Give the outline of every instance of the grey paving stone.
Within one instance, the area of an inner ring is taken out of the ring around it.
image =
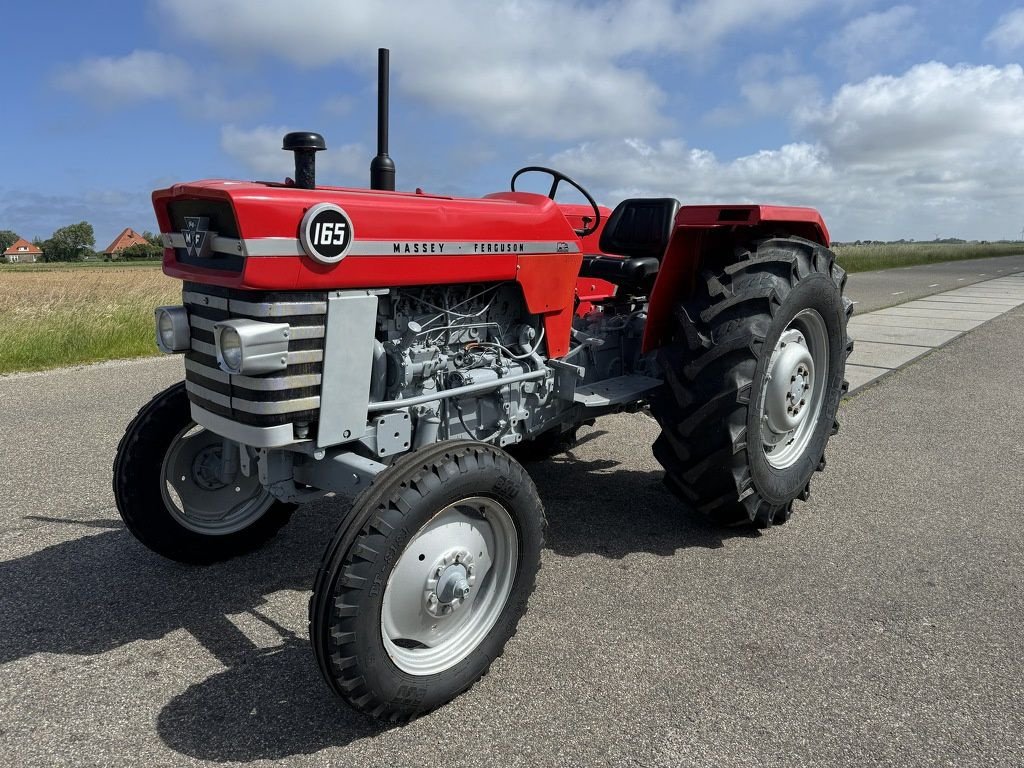
[[[849,383],[849,392],[852,393],[875,380],[881,376],[889,372],[890,369],[886,368],[857,365],[850,365],[848,364],[846,368],[846,378]]]
[[[964,319],[942,318],[918,317],[910,315],[881,315],[874,312],[863,315],[855,316],[850,320],[850,328],[860,325],[867,325],[942,330],[967,331],[976,327],[986,321],[977,319]]]
[[[903,345],[887,343],[880,343],[868,341],[857,341],[854,350],[848,360],[848,365],[882,368],[897,368],[932,350],[928,347]]]
[[[990,303],[983,299],[971,304],[966,304],[954,302],[940,302],[936,301],[926,302],[916,300],[899,306],[900,308],[909,309],[947,310],[955,312],[971,311],[976,312],[987,312],[995,314],[999,314],[1013,308],[1005,304],[998,304]]]
[[[900,315],[937,318],[990,320],[1000,313],[963,310],[956,310],[916,308],[906,308],[901,305],[899,306],[877,311],[889,315]]]
[[[959,335],[961,331],[896,327],[888,327],[872,325],[858,325],[850,328],[850,335],[854,340],[858,340],[929,347],[935,347],[946,343]]]
[[[915,301],[926,303],[942,303],[973,304],[980,300],[987,304],[1003,306],[1010,308],[1018,306],[1024,301],[1010,298],[994,297],[984,298],[986,297],[961,296],[948,293],[944,293],[922,298]]]

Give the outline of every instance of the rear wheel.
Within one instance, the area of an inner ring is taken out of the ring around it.
[[[404,456],[375,479],[374,483],[358,500],[326,551],[310,602],[310,640],[327,685],[356,709],[389,720],[406,720],[436,708],[468,689],[486,672],[515,631],[534,586],[542,546],[544,519],[542,506],[528,475],[508,454],[492,446],[467,440],[436,444]]]
[[[827,248],[799,238],[773,238],[737,250],[732,262],[704,272],[692,299],[676,307],[674,339],[656,354],[666,384],[650,406],[663,431],[654,445],[655,456],[666,469],[666,483],[688,506],[721,524],[751,521],[763,526],[789,519],[793,499],[809,497],[811,475],[825,466],[824,451],[829,438],[837,430],[836,411],[847,385],[844,379],[845,363],[853,345],[846,332],[853,304],[843,296],[846,275]]]
[[[192,422],[185,384],[179,383],[159,394],[143,407],[128,427],[118,447],[113,469],[113,490],[118,511],[131,533],[150,549],[173,560],[198,564],[212,563],[252,551],[267,541],[289,518],[295,506],[280,503],[260,485],[254,464],[249,477],[236,470],[226,475],[222,470],[224,439]]]

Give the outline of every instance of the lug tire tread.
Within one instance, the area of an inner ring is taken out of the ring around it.
[[[653,445],[653,454],[666,471],[665,484],[693,510],[715,524],[753,523],[761,528],[789,520],[793,502],[770,503],[760,495],[749,474],[747,423],[754,376],[772,320],[788,294],[811,273],[825,274],[841,293],[847,277],[829,249],[798,237],[764,239],[736,250],[734,263],[703,273],[696,295],[674,311],[676,341],[659,350],[655,357],[666,384],[651,403],[651,411],[663,430]],[[854,347],[844,323],[853,313],[853,303],[843,296],[844,330],[843,365]],[[826,466],[823,454],[814,468],[819,472]],[[796,497],[809,498],[810,483]],[[833,420],[831,435],[839,429],[838,420]],[[844,378],[841,389],[844,394],[849,387]]]
[[[405,722],[433,709],[378,699],[366,683],[359,658],[348,651],[356,641],[355,622],[359,620],[358,593],[368,589],[367,579],[359,575],[367,573],[380,555],[368,542],[382,542],[387,534],[402,526],[403,519],[414,509],[409,494],[422,497],[448,480],[505,461],[508,471],[537,498],[536,490],[528,474],[506,454],[490,445],[467,440],[441,442],[403,455],[388,469],[389,476],[374,483],[360,495],[324,553],[309,603],[309,636],[321,674],[333,691],[357,711],[395,723]],[[526,612],[526,604],[536,585],[540,559],[521,596],[521,611],[504,643],[515,635],[519,621]],[[483,668],[454,695],[459,695],[486,675],[495,657],[490,657]],[[547,525],[539,499],[533,512],[539,519],[541,538]],[[372,550],[378,554],[370,560],[354,556],[357,549],[364,554]],[[332,621],[335,628],[329,632],[324,631]]]
[[[167,558],[187,564],[208,565],[252,552],[266,543],[288,522],[296,506],[277,502],[249,527],[235,533],[222,536],[205,536],[188,530],[173,522],[168,513],[162,511],[163,503],[159,490],[159,469],[168,446],[160,447],[166,434],[175,435],[191,420],[185,383],[179,382],[155,396],[139,410],[119,441],[112,468],[112,487],[117,509],[128,530],[149,549]],[[157,473],[155,498],[148,476],[155,468]]]

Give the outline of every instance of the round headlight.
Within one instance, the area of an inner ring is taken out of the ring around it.
[[[226,368],[233,372],[237,372],[240,370],[242,361],[242,347],[240,337],[238,333],[234,328],[226,327],[221,330],[219,337],[219,350],[221,358]]]
[[[175,330],[170,313],[166,311],[159,311],[157,326],[162,346],[167,349],[175,349]]]

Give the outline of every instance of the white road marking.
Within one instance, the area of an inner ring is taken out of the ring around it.
[[[897,291],[899,292],[894,292],[890,295],[900,295],[906,292],[904,291]]]
[[[927,287],[937,287],[940,285],[938,284],[931,284]]]

